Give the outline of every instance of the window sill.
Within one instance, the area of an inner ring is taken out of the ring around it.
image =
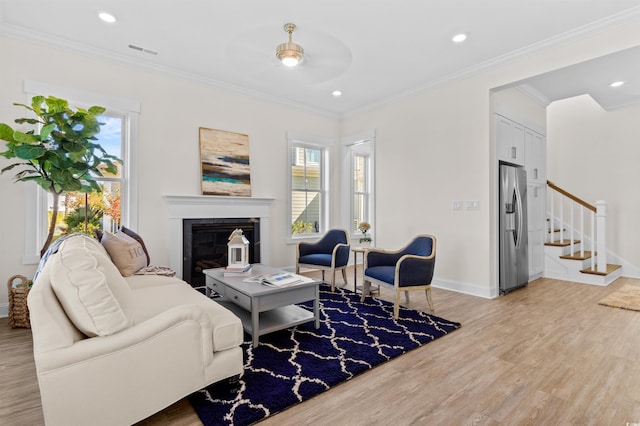
[[[289,245],[293,245],[298,243],[299,242],[314,242],[318,240],[321,236],[321,234],[313,234],[308,236],[302,237],[288,237],[287,242],[285,242]]]

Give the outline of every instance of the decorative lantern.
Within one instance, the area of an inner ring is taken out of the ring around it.
[[[228,269],[243,269],[249,266],[249,242],[241,229],[235,229],[229,237],[228,246]]]

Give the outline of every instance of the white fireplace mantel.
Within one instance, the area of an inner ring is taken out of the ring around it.
[[[200,196],[166,195],[165,198],[168,204],[168,217],[170,237],[169,258],[169,265],[176,273],[178,277],[182,278],[183,248],[183,219],[216,218],[260,218],[261,262],[269,265],[269,227],[270,209],[273,199],[269,198],[218,196]]]

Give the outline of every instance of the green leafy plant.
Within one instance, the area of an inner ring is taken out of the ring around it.
[[[0,139],[6,141],[7,150],[0,154],[7,159],[19,159],[19,161],[2,168],[0,174],[18,167],[20,171],[15,175],[15,181],[34,182],[53,195],[53,210],[50,220],[47,238],[41,250],[42,257],[52,241],[58,214],[58,197],[65,192],[74,191],[86,193],[103,191],[94,178],[109,173],[114,174],[118,172],[116,162],[123,163],[118,157],[109,154],[98,144],[96,135],[100,132],[99,116],[105,112],[105,107],[93,106],[88,109],[79,108],[73,109],[69,107],[68,101],[54,97],[34,96],[30,106],[14,102],[14,105],[23,107],[32,112],[35,117],[15,119],[15,123],[22,125],[33,125],[37,128],[24,132],[13,128],[7,124],[0,122]]]
[[[313,223],[309,222],[305,222],[301,220],[298,220],[292,224],[292,234],[302,234],[309,233],[313,232],[314,226],[313,228]]]

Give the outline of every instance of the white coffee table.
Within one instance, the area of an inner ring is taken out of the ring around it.
[[[254,347],[258,346],[259,336],[311,321],[315,321],[315,329],[319,328],[320,324],[319,315],[319,286],[320,282],[307,277],[301,277],[302,282],[284,287],[275,287],[255,282],[246,282],[245,279],[261,275],[268,275],[285,272],[281,270],[257,264],[252,267],[251,275],[235,277],[224,276],[223,268],[203,270],[206,277],[206,292],[209,297],[212,290],[221,296],[219,302],[236,314],[242,321],[243,327],[252,337],[252,342]],[[295,304],[313,300],[313,313]]]

